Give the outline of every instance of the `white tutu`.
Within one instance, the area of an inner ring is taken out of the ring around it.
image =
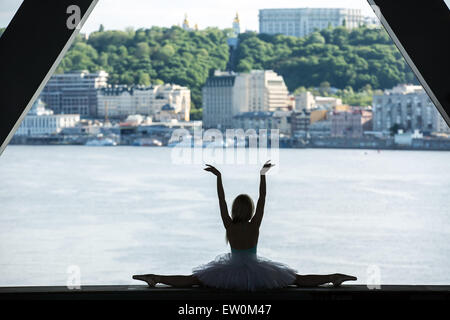
[[[236,250],[232,249],[232,252],[217,256],[214,260],[206,264],[197,267],[193,269],[193,273],[205,286],[217,288],[254,291],[260,289],[268,289],[285,287],[294,283],[297,271],[282,263],[276,262],[256,255],[256,247],[255,250]]]

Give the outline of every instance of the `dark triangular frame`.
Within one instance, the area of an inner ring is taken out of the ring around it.
[[[41,1],[31,0],[24,0],[8,26],[0,38],[0,155],[4,150],[30,108],[53,73],[96,4],[99,0],[60,0],[56,1],[46,0]]]

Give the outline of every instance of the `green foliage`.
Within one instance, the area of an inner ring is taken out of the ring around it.
[[[1,36],[5,30],[7,28],[0,28],[0,38]]]
[[[385,31],[381,29],[373,29],[362,27],[350,30],[344,27],[328,28],[315,32],[305,38],[299,38],[280,35],[273,35],[250,33],[241,34],[235,67],[236,71],[246,71],[252,69],[271,69],[282,75],[290,91],[300,87],[319,87],[323,82],[327,82],[333,87],[343,89],[349,85],[359,91],[367,85],[375,89],[391,88],[399,83],[417,83],[414,75]]]
[[[233,67],[236,72],[247,72],[253,69],[271,69],[282,75],[290,91],[303,91],[307,88],[317,88],[316,94],[331,95],[330,87],[341,89],[334,95],[339,95],[345,103],[356,105],[370,105],[372,89],[390,88],[402,82],[407,83],[416,82],[415,77],[384,30],[363,27],[351,30],[341,27],[333,28],[329,27],[303,38],[247,32],[240,35],[240,41]],[[109,83],[114,84],[150,84],[173,83],[190,87],[193,106],[201,107],[201,89],[213,69],[225,69],[229,56],[227,41],[228,30],[209,28],[199,31],[186,31],[176,26],[169,28],[156,27],[135,30],[131,28],[121,31],[106,30],[101,26],[97,32],[92,32],[87,40],[80,36],[76,40],[58,67],[57,72],[86,69],[92,71],[103,69],[110,74]],[[201,109],[192,109],[191,119],[201,118]]]
[[[190,120],[202,120],[202,108],[193,108],[195,109],[191,109],[190,118]]]
[[[216,28],[208,28],[204,30],[189,32],[175,26],[171,28],[153,27],[149,29],[142,29],[134,30],[130,28],[124,31],[100,31],[91,33],[88,40],[78,37],[58,67],[57,72],[61,72],[85,69],[91,71],[103,69],[110,74],[109,82],[113,84],[141,84],[145,85],[167,83],[179,84],[190,88],[193,106],[201,106],[201,89],[207,78],[210,70],[217,69],[224,69],[228,59],[228,46],[226,40],[226,30],[220,30]]]
[[[347,104],[353,106],[372,106],[372,99],[374,94],[382,94],[382,90],[372,90],[372,86],[367,85],[355,92],[351,86],[347,86],[343,89],[338,90],[333,93],[327,81],[321,83],[319,87],[308,87],[308,88],[301,86],[294,90],[294,94],[297,94],[309,91],[315,96],[328,96],[332,97],[341,98],[343,104]]]
[[[349,87],[343,89],[339,91],[334,95],[341,98],[343,103],[354,106],[367,106],[372,105],[373,93],[372,88],[368,85],[356,92],[354,92],[353,88]]]

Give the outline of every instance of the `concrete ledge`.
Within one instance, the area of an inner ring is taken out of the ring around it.
[[[278,301],[301,300],[425,300],[450,300],[450,286],[400,285],[385,285],[378,289],[369,290],[365,285],[344,285],[339,288],[328,287],[310,288],[291,288],[252,292],[246,292],[200,288],[188,288],[184,289],[161,286],[150,288],[144,285],[118,286],[84,286],[78,290],[70,290],[63,286],[37,287],[0,287],[0,300],[50,300],[54,299],[63,300],[141,300],[168,301],[185,301],[252,300]]]

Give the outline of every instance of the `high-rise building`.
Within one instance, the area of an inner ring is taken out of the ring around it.
[[[285,84],[283,77],[271,70],[253,70],[246,74],[241,74],[241,76],[246,78],[247,100],[241,101],[242,104],[248,105],[248,111],[271,111],[280,108],[286,107],[289,99],[287,86]]]
[[[202,91],[203,95],[203,125],[207,128],[215,128],[224,129],[233,127],[233,116],[239,113],[246,112],[262,112],[273,111],[287,106],[289,97],[287,88],[282,77],[271,70],[253,70],[248,73],[244,73],[224,72],[216,71],[214,75],[208,79]]]
[[[401,84],[389,90],[385,90],[383,94],[379,95],[374,95],[373,100],[373,130],[389,134],[393,128],[401,129],[407,132],[413,132],[416,130],[426,133],[437,132],[450,132],[449,128],[422,87],[417,85],[411,85]]]
[[[297,138],[307,138],[310,124],[311,122],[311,114],[309,110],[305,109],[301,109],[300,111],[293,111],[291,115],[291,136]]]
[[[191,104],[190,90],[186,87],[172,84],[145,86],[111,86],[106,88],[102,88],[97,91],[98,106],[97,115],[103,118],[116,118],[123,119],[130,115],[138,114],[148,116],[156,116],[162,110],[163,106],[169,105],[174,114],[178,114],[180,120],[189,121],[190,108]]]
[[[97,89],[102,88],[107,86],[108,73],[101,71],[94,73],[90,73],[87,71],[78,71],[61,74],[54,74],[42,91],[41,98],[46,104],[49,109],[53,110],[55,114],[79,114],[85,117],[97,117]]]
[[[80,114],[62,114],[54,115],[52,110],[46,109],[44,104],[40,98],[34,104],[22,122],[16,133],[19,136],[36,136],[56,134],[60,133],[65,128],[74,127],[80,120]]]
[[[233,72],[222,72],[216,71],[213,76],[208,78],[202,90],[203,116],[203,126],[206,128],[215,128],[222,129],[231,128],[233,123],[233,116],[241,111],[241,107],[235,102],[237,94],[243,94],[243,85],[240,86],[236,83],[243,78],[238,78],[238,75]]]
[[[325,29],[329,26],[335,27],[344,26],[350,29],[358,27],[365,22],[360,9],[334,8],[299,8],[295,9],[263,9],[259,10],[259,32],[269,34],[281,34],[290,36],[303,37],[308,35],[317,30]]]

